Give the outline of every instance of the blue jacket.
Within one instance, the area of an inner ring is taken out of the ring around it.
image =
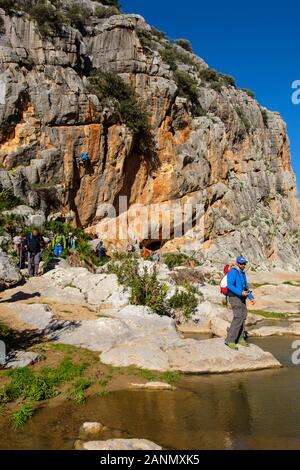
[[[249,288],[246,277],[246,274],[242,272],[237,268],[236,267],[232,269],[228,272],[227,279],[227,284],[228,290],[238,297],[243,299],[242,293],[244,289],[249,290]],[[249,299],[254,299],[254,295],[250,294],[246,297]]]

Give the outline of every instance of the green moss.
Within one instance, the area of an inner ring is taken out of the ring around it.
[[[286,319],[288,318],[288,314],[287,313],[277,312],[269,312],[261,310],[252,310],[251,308],[250,312],[253,314],[255,314],[263,317],[269,319],[273,319],[271,318],[278,319]]]

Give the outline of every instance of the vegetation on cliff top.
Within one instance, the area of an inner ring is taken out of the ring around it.
[[[74,2],[66,5],[62,0],[53,0],[49,1],[43,0],[0,0],[0,6],[5,12],[11,16],[15,15],[19,11],[23,11],[29,14],[32,19],[36,20],[39,30],[42,35],[47,36],[60,33],[64,26],[71,26],[77,29],[82,33],[85,33],[85,29],[92,12],[85,6]],[[95,15],[99,17],[107,17],[120,12],[120,5],[118,0],[102,0],[99,4],[95,11]],[[0,22],[0,34],[4,34],[3,21],[1,17]]]

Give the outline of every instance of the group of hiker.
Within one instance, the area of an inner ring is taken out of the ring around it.
[[[233,319],[227,333],[225,344],[233,350],[237,350],[239,345],[246,347],[248,346],[245,330],[245,324],[247,316],[247,300],[254,304],[254,297],[252,292],[249,287],[245,271],[248,261],[243,256],[239,256],[234,264],[224,266],[224,275],[220,287],[220,292],[225,295],[231,306],[233,313]],[[67,251],[69,254],[77,250],[77,237],[71,232],[66,236],[61,233],[55,234],[51,240],[42,236],[39,230],[36,227],[31,233],[23,237],[15,237],[14,241],[16,253],[19,259],[19,267],[24,268],[27,257],[29,276],[38,276],[42,252],[45,248],[52,247],[54,257],[60,257]],[[96,234],[90,243],[94,251],[98,257],[107,257],[107,249]],[[150,251],[146,246],[139,246],[138,250],[144,259],[150,259],[153,261],[160,261],[159,253]],[[129,243],[127,246],[127,253],[133,255],[137,250],[133,244]]]
[[[16,255],[18,258],[18,267],[23,270],[26,266],[26,261],[28,266],[28,272],[29,276],[38,276],[42,253],[46,248],[51,248],[54,257],[61,258],[65,252],[65,254],[71,254],[76,251],[77,247],[78,239],[71,231],[66,237],[63,233],[55,233],[52,238],[43,237],[39,229],[35,228],[26,236],[18,236],[14,237],[14,248]],[[96,242],[93,249],[98,257],[106,256],[107,250],[104,246],[102,241],[95,235],[94,239]]]

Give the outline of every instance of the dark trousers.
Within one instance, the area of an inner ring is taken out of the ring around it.
[[[233,311],[233,319],[231,324],[228,330],[227,338],[227,342],[238,343],[241,337],[244,337],[245,326],[245,322],[247,317],[247,309],[246,302],[243,302],[240,298],[236,297],[229,297],[229,301]]]
[[[39,266],[41,258],[41,252],[37,253],[32,253],[28,252],[28,271],[30,276],[37,276],[39,272]]]

